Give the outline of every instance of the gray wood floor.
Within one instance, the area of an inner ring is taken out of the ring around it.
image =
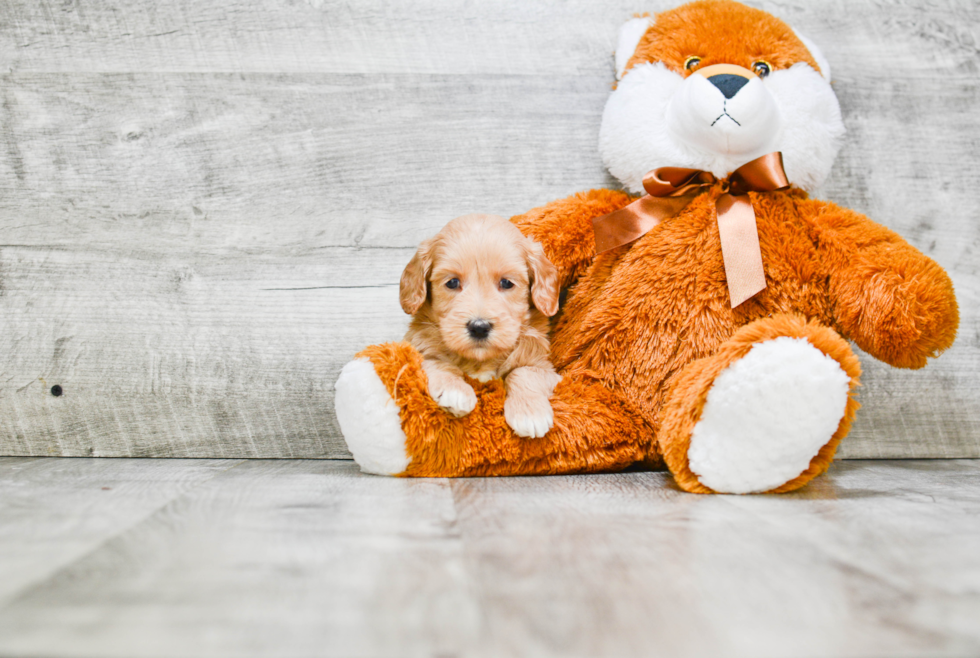
[[[403,480],[365,476],[345,461],[174,460],[0,458],[0,654],[8,656],[754,656],[975,656],[980,654],[980,460],[837,462],[828,476],[792,495],[751,497],[701,496],[682,493],[661,473],[501,479]]]

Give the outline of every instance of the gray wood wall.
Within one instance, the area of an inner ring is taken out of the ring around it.
[[[617,27],[634,12],[664,10],[674,2],[625,0],[528,3],[524,0],[394,3],[317,0],[105,1],[3,0],[0,17],[0,455],[348,457],[333,414],[332,387],[340,366],[365,344],[400,338],[407,323],[397,304],[397,276],[418,242],[454,216],[475,211],[512,215],[584,188],[614,185],[596,153],[599,117],[613,78],[611,55]],[[862,409],[842,457],[980,457],[980,227],[980,49],[980,10],[973,1],[777,0],[753,3],[784,18],[821,45],[831,64],[850,137],[821,196],[858,210],[895,229],[948,269],[955,283],[963,314],[955,347],[922,372],[897,371],[866,358]]]

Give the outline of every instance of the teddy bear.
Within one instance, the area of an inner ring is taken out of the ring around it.
[[[848,341],[891,366],[919,369],[953,343],[959,321],[952,283],[943,269],[892,231],[851,210],[808,196],[826,179],[845,133],[828,63],[816,45],[772,14],[728,0],[698,0],[658,14],[633,18],[620,28],[615,56],[616,81],[601,118],[599,149],[604,164],[625,190],[591,189],[511,218],[525,235],[539,242],[555,267],[567,296],[551,327],[551,358],[561,378],[552,395],[553,427],[541,438],[520,438],[504,422],[505,389],[501,381],[470,382],[479,397],[475,410],[457,419],[429,397],[419,355],[407,342],[368,346],[343,368],[336,385],[335,410],[348,447],[364,472],[390,475],[441,477],[609,472],[633,466],[668,469],[681,490],[702,493],[755,493],[794,491],[827,469],[857,410],[860,365]]]

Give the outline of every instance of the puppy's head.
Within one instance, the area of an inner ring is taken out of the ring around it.
[[[515,226],[505,219],[489,215],[468,215],[453,220],[435,237],[424,242],[403,272],[400,285],[400,299],[403,310],[411,316],[426,310],[448,349],[469,359],[483,361],[505,354],[514,348],[524,326],[529,323],[532,306],[549,317],[557,312],[559,291],[556,269],[545,256],[540,245],[523,236]]]

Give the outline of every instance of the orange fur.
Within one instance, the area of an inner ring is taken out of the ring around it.
[[[693,362],[684,367],[675,378],[669,392],[659,435],[659,448],[680,487],[690,492],[711,493],[710,489],[699,482],[688,466],[687,454],[694,426],[700,419],[711,385],[724,369],[747,354],[755,344],[782,336],[806,339],[825,354],[836,360],[851,378],[849,398],[844,416],[832,438],[812,460],[808,469],[798,477],[777,488],[776,492],[793,490],[827,469],[841,439],[846,435],[859,405],[855,398],[861,372],[860,363],[846,342],[832,330],[815,322],[808,322],[801,316],[779,314],[757,320],[739,329],[710,356]]]
[[[525,235],[540,243],[556,269],[557,284],[568,289],[568,300],[552,325],[551,358],[563,378],[553,392],[554,427],[544,438],[521,441],[504,423],[504,387],[500,382],[472,383],[479,399],[475,410],[464,418],[450,418],[427,396],[421,354],[405,343],[371,347],[364,351],[399,406],[411,461],[404,476],[448,476],[588,472],[621,469],[632,463],[667,464],[682,489],[708,493],[688,467],[687,449],[708,392],[717,375],[757,343],[780,336],[802,337],[836,361],[851,379],[849,400],[837,430],[801,474],[773,491],[792,491],[826,470],[858,407],[854,395],[861,369],[845,338],[850,338],[870,354],[897,367],[919,368],[954,342],[959,316],[951,281],[944,271],[895,233],[850,210],[809,198],[799,189],[749,194],[755,213],[768,288],[734,309],[730,307],[715,211],[721,184],[701,192],[686,208],[634,242],[596,257],[592,220],[630,204],[630,195],[608,190],[586,191],[527,212],[511,220]],[[818,66],[787,25],[766,13],[724,0],[696,2],[660,15],[642,40],[629,64],[657,60],[681,74],[686,56],[698,55],[703,66],[724,62],[749,67],[760,58],[778,69],[800,61]],[[711,33],[709,41],[691,35]]]
[[[862,347],[896,366],[917,366],[952,343],[958,320],[951,282],[942,269],[890,231],[851,211],[810,199],[800,190],[750,194],[756,213],[768,289],[735,309],[730,308],[713,206],[721,190],[717,186],[697,197],[685,210],[633,243],[592,259],[581,257],[583,235],[591,235],[591,220],[629,202],[628,195],[601,190],[578,194],[512,219],[527,235],[542,242],[562,281],[570,281],[580,272],[552,334],[552,357],[563,379],[554,392],[555,426],[544,438],[529,442],[518,439],[502,422],[502,388],[499,383],[477,384],[478,408],[464,419],[448,419],[426,395],[417,352],[406,345],[380,346],[365,351],[393,395],[396,375],[403,369],[397,396],[412,462],[404,475],[497,475],[615,470],[639,461],[653,466],[665,459],[683,489],[708,492],[686,468],[686,444],[713,376],[755,343],[777,335],[802,336],[836,360],[852,379],[852,395],[838,430],[801,475],[776,490],[795,490],[826,469],[858,406],[852,396],[860,370],[854,356],[837,333],[855,338]],[[847,278],[874,265],[870,279]],[[869,318],[855,311],[882,308]]]
[[[407,438],[406,451],[413,459],[402,476],[423,477],[454,477],[573,473],[618,471],[643,459],[642,440],[650,431],[620,397],[590,377],[564,378],[558,384],[552,397],[555,419],[554,428],[543,438],[530,440],[517,437],[504,420],[505,391],[502,381],[494,380],[484,383],[468,380],[476,391],[479,401],[476,409],[464,418],[454,418],[444,413],[428,394],[420,355],[409,343],[390,343],[370,347],[357,354],[358,358],[369,358],[392,398],[399,404],[402,426]]]
[[[754,62],[765,61],[775,70],[787,68],[798,62],[805,62],[820,72],[819,67],[806,47],[785,22],[761,10],[751,8],[729,0],[701,0],[657,15],[654,26],[644,35],[626,66],[626,71],[642,62],[662,62],[670,69],[685,77],[694,71],[685,69],[684,64],[688,57],[695,56],[701,59],[700,68],[716,64],[736,64],[752,71]]]

